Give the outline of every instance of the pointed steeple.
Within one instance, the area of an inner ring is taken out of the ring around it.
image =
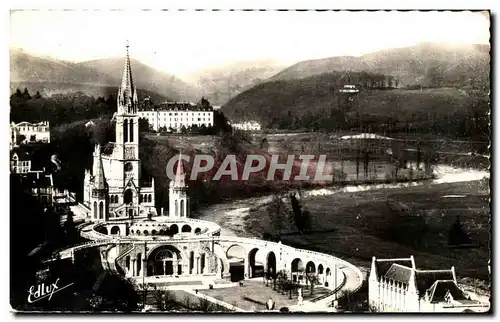
[[[96,145],[97,157],[95,161],[93,161],[98,163],[95,165],[94,182],[94,189],[103,190],[107,189],[106,188],[106,184],[102,160],[100,152],[100,145]]]
[[[122,111],[119,110],[119,112],[128,114],[135,113],[137,102],[137,95],[136,90],[133,83],[132,72],[129,54],[129,45],[127,40],[126,51],[126,56],[123,73],[121,86],[118,92],[118,108],[122,107]]]
[[[174,183],[176,187],[185,187],[185,175],[183,167],[182,157],[182,153],[180,152],[175,174]]]

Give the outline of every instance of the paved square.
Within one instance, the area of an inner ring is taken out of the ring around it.
[[[266,287],[262,281],[254,280],[244,282],[242,287],[237,286],[233,287],[213,289],[205,289],[199,291],[202,293],[238,307],[245,310],[266,310],[265,303],[271,297],[276,303],[275,309],[279,309],[283,307],[289,307],[297,304],[297,294],[292,294],[292,300],[289,299],[288,293],[284,295],[273,290],[272,284]],[[304,301],[318,297],[329,292],[331,290],[317,285],[314,289],[312,297],[310,294],[310,289],[303,288],[303,292],[302,292]]]

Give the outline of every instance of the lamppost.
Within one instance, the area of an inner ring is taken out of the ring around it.
[[[143,261],[142,266],[142,275],[143,279],[142,283],[143,287],[143,309],[145,309],[146,301],[146,294],[147,290],[145,282],[145,275],[146,275],[144,270],[146,269],[147,259],[146,260],[147,252],[147,246],[146,248],[147,243],[145,240],[144,245],[144,258],[141,260]]]

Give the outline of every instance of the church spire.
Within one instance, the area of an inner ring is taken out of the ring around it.
[[[177,164],[175,176],[174,181],[175,186],[178,187],[185,187],[185,175],[183,167],[182,157],[182,153],[180,151],[179,156],[179,158]]]
[[[124,113],[130,114],[135,113],[137,106],[137,94],[133,82],[131,66],[129,52],[129,45],[127,40],[126,49],[126,56],[123,73],[121,86],[118,92],[118,104],[119,112]],[[120,112],[120,108],[122,109]]]
[[[97,164],[95,170],[96,170],[94,174],[94,188],[100,190],[105,190],[106,188],[106,184],[105,180],[104,171],[102,160],[100,152],[100,144],[96,145],[97,157]]]

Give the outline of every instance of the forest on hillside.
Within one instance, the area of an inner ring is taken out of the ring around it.
[[[117,107],[116,97],[110,95],[107,97],[99,97],[89,96],[81,92],[62,94],[54,94],[49,97],[42,96],[38,91],[35,93],[30,93],[27,87],[22,91],[18,88],[15,93],[10,96],[10,121],[16,123],[24,121],[31,122],[49,121],[51,126],[74,122],[75,121],[86,120],[99,117],[112,115],[116,111]]]
[[[393,88],[389,85],[396,86],[396,80],[388,81],[378,76],[365,73],[351,73],[348,79],[343,73],[333,72],[300,79],[268,82],[257,86],[241,94],[227,103],[222,109],[231,121],[252,120],[260,122],[263,128],[273,129],[326,131],[351,130],[367,131],[389,135],[403,133],[443,135],[452,138],[466,138],[478,140],[487,140],[489,135],[489,92],[479,89],[437,88],[421,88],[415,89]],[[351,96],[338,92],[346,82],[356,85],[360,92]]]

